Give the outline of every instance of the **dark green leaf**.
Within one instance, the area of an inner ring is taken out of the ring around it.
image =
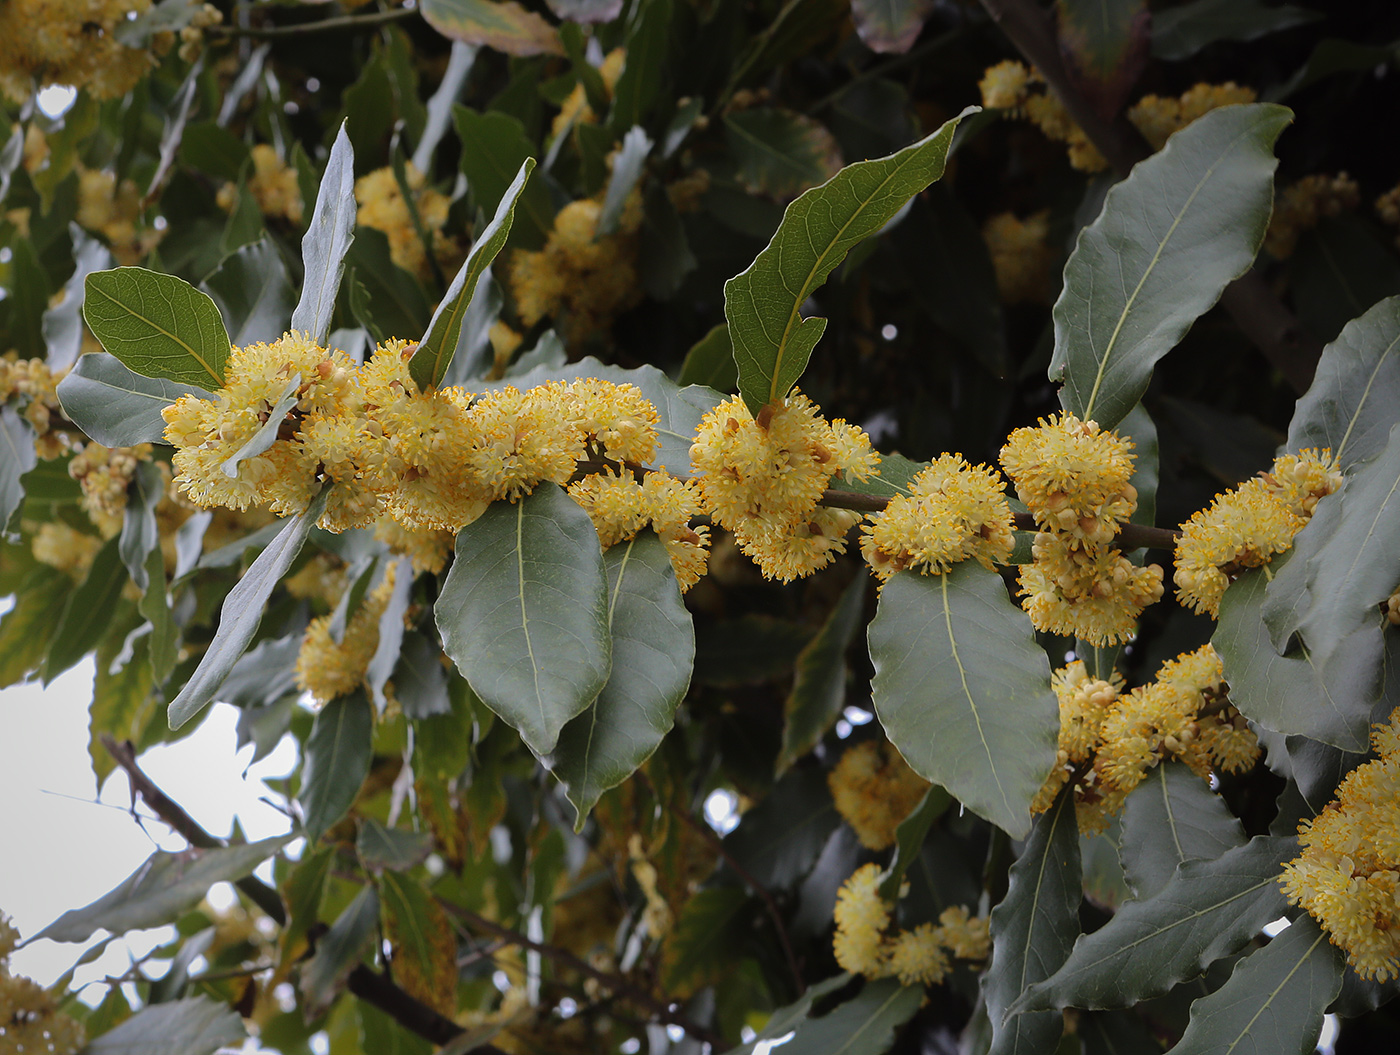
[[[352,286],[349,297],[356,319],[372,334],[387,336],[421,333],[433,312],[421,285],[415,277],[393,263],[387,237],[376,228],[359,227],[346,259],[362,289],[358,293]],[[372,316],[365,313],[365,307],[372,307]]]
[[[426,833],[387,828],[372,818],[363,818],[356,841],[356,851],[362,863],[375,872],[385,869],[403,871],[422,863],[434,847],[432,837]]]
[[[811,869],[841,819],[833,804],[823,771],[813,768],[802,768],[788,774],[776,784],[759,805],[743,814],[738,825],[724,840],[727,856],[737,862],[745,872],[765,888],[786,889],[800,881]]]
[[[12,685],[26,678],[39,667],[59,624],[64,608],[56,600],[74,587],[72,581],[66,574],[43,565],[26,579],[16,597],[14,606],[0,618],[0,688]],[[9,408],[0,408],[1,415]]]
[[[119,536],[119,554],[132,580],[140,590],[145,591],[149,580],[146,571],[146,557],[159,542],[159,529],[155,512],[157,506],[165,494],[165,484],[154,462],[144,462],[139,464],[128,488],[127,503]]]
[[[622,0],[547,0],[549,8],[559,19],[581,24],[610,22],[621,12]]]
[[[178,728],[199,712],[211,701],[250,643],[260,624],[264,605],[278,583],[291,567],[311,528],[324,510],[329,489],[322,489],[305,512],[283,522],[272,539],[225,598],[218,627],[196,669],[169,707],[168,718],[171,729]]]
[[[250,149],[242,140],[213,120],[188,123],[180,145],[180,160],[187,166],[212,178],[233,182],[238,180],[244,165],[250,159]]]
[[[696,647],[691,616],[684,606],[665,545],[648,529],[632,540],[614,545],[602,556],[608,593],[607,619],[612,641],[612,662],[608,680],[593,705],[564,726],[550,763],[576,809],[578,829],[603,792],[621,783],[648,759],[673,725],[675,712],[689,685]]]
[[[1159,11],[1153,17],[1151,50],[1154,57],[1170,61],[1188,58],[1210,44],[1221,41],[1251,41],[1271,33],[1314,21],[1322,17],[1319,13],[1291,4],[1266,4],[1259,0],[1195,0],[1189,3]]]
[[[394,692],[404,715],[411,720],[420,720],[449,713],[451,708],[448,690],[447,673],[439,662],[441,651],[428,637],[415,631],[405,634],[393,676]]]
[[[25,129],[23,125],[17,122],[0,152],[0,201],[8,196],[11,178],[23,158],[24,151]]]
[[[212,298],[220,310],[231,335],[232,345],[241,347],[260,342],[273,342],[287,331],[296,296],[280,253],[266,236],[238,249],[222,261],[218,268],[201,283],[201,289]]]
[[[563,53],[563,48],[553,27],[539,15],[527,10],[514,0],[423,0],[421,7],[424,17],[433,28],[448,38],[470,44],[484,45],[509,55],[520,56]]]
[[[38,461],[35,446],[35,434],[29,423],[9,404],[0,404],[0,531],[4,530],[24,499],[24,488],[20,479],[36,466]]]
[[[354,152],[343,122],[335,140],[320,184],[310,222],[302,241],[304,275],[301,296],[291,316],[291,329],[307,333],[315,343],[322,344],[329,333],[336,297],[340,287],[347,253],[353,243],[357,208],[354,196]]]
[[[751,612],[734,618],[702,624],[697,633],[696,680],[700,683],[726,688],[760,683],[786,677],[791,671],[798,655],[812,637],[810,628],[772,616]]]
[[[745,402],[755,415],[767,403],[785,396],[799,379],[827,322],[821,317],[802,318],[800,308],[854,246],[883,227],[909,199],[942,175],[951,138],[962,114],[922,141],[885,158],[851,164],[824,185],[809,190],[789,205],[772,240],[745,272],[725,283],[725,311]]]
[[[849,984],[853,976],[848,973],[843,973],[808,987],[798,1000],[774,1011],[753,1039],[729,1051],[725,1055],[753,1055],[759,1045],[782,1038],[806,1021],[814,1004]]]
[[[1229,851],[1212,861],[1188,861],[1180,865],[1165,887],[1152,898],[1127,902],[1105,926],[1077,941],[1067,961],[1052,977],[1032,987],[1017,1003],[1014,1012],[1073,1006],[1090,1010],[1130,1006],[1146,998],[1164,994],[1179,982],[1194,977],[1216,960],[1239,950],[1285,910],[1285,898],[1277,880],[1282,864],[1298,853],[1297,838],[1256,837],[1244,846]]]
[[[119,540],[115,538],[106,542],[96,555],[82,583],[69,594],[52,644],[43,664],[43,679],[46,684],[79,661],[96,646],[108,629],[114,609],[128,576],[119,554]]]
[[[1152,769],[1129,797],[1124,808],[1120,854],[1127,879],[1139,899],[1152,897],[1166,885],[1180,863],[1190,860],[1212,860],[1246,842],[1243,826],[1209,785],[1180,762],[1166,762]]]
[[[291,834],[242,845],[211,849],[190,848],[178,854],[157,851],[112,891],[85,907],[69,910],[33,937],[66,942],[85,942],[100,928],[116,934],[168,924],[199,902],[214,883],[241,879],[291,840]]]
[[[319,712],[306,745],[306,760],[298,800],[302,807],[305,831],[309,843],[313,844],[348,811],[368,773],[372,757],[373,712],[365,692],[358,690],[347,695],[335,698]]]
[[[315,953],[309,964],[304,965],[301,972],[300,988],[306,1003],[305,1013],[312,1018],[318,1017],[328,1009],[346,983],[349,975],[361,962],[361,957],[374,940],[379,920],[379,899],[374,886],[365,886],[317,943]]]
[[[42,333],[47,352],[47,365],[55,372],[73,366],[80,356],[83,334],[83,327],[81,314],[87,276],[96,271],[110,268],[112,263],[111,253],[100,241],[87,235],[77,224],[69,224],[73,244],[74,272],[65,284],[59,302],[44,311],[42,319]]]
[[[518,120],[501,112],[480,113],[463,106],[455,106],[453,113],[458,135],[464,146],[461,157],[461,170],[466,177],[477,209],[493,216],[519,168],[538,150]],[[554,211],[547,188],[540,175],[533,175],[521,195],[517,225],[517,244],[527,248],[535,248],[543,244],[552,227]]]
[[[721,323],[713,328],[689,349],[682,364],[678,380],[680,385],[703,385],[720,392],[733,392],[737,386],[738,376],[726,323]]]
[[[205,400],[213,398],[209,392],[197,386],[142,375],[131,370],[115,357],[106,353],[92,353],[80,357],[74,367],[59,383],[57,393],[65,415],[96,441],[110,447],[132,446],[144,442],[164,442],[165,421],[162,410],[186,393]]]
[[[1151,21],[1146,0],[1056,0],[1057,34],[1069,79],[1100,113],[1110,116],[1118,112],[1146,63]]]
[[[906,872],[919,857],[930,827],[952,804],[952,797],[942,788],[935,786],[928,790],[913,811],[897,825],[895,849],[889,867],[881,881],[880,896],[890,902],[898,901]]]
[[[481,275],[504,247],[512,226],[517,202],[535,166],[534,158],[527,158],[503,196],[491,222],[478,236],[467,258],[453,280],[432,318],[410,361],[410,373],[421,390],[433,389],[441,382],[456,352],[464,319]]]
[[[1383,299],[1400,293],[1400,264],[1392,247],[1381,240],[1371,225],[1355,215],[1343,213],[1336,216],[1322,216],[1313,229],[1302,232],[1290,264],[1293,300],[1301,322],[1325,341],[1334,339],[1346,324]]]
[[[749,192],[786,200],[830,179],[841,169],[840,151],[830,131],[815,119],[791,111],[773,108],[750,108],[724,116],[726,139],[730,153],[738,165],[738,180]]]
[[[1053,765],[1059,721],[1057,703],[1049,685],[1050,667],[1024,612],[1010,600],[999,576],[967,561],[941,577],[900,573],[883,586],[877,613],[867,632],[874,671],[873,703],[888,736],[916,772],[947,790],[971,809],[1019,839],[1030,829],[1030,804]]]
[[[318,850],[308,847],[299,861],[293,864],[289,873],[280,885],[280,893],[287,909],[287,922],[279,937],[281,953],[281,965],[285,967],[293,957],[299,957],[305,950],[302,944],[310,928],[318,922],[318,916],[332,866],[335,862],[337,851],[333,848]]]
[[[687,276],[697,268],[699,262],[690,248],[681,217],[665,188],[659,181],[649,180],[643,195],[644,209],[638,253],[638,267],[643,287],[649,296],[660,301],[670,300],[678,292]],[[732,352],[725,341],[728,374],[734,375]]]
[[[11,251],[6,282],[9,340],[21,357],[42,358],[47,354],[42,320],[48,308],[52,287],[30,237],[14,238],[8,247]]]
[[[1062,965],[1080,931],[1078,910],[1081,897],[1081,869],[1073,787],[1065,787],[1047,812],[1036,819],[1027,843],[1011,869],[1006,896],[991,914],[992,959],[981,985],[992,1027],[992,1053],[1049,1051],[1062,1031],[1062,1016],[1057,1012],[1036,1012],[1007,1015],[1008,1008],[1032,985],[1045,979]]]
[[[154,681],[151,664],[147,661],[149,634],[133,642],[130,658],[122,666],[113,670],[118,649],[125,642],[109,639],[98,647],[95,657],[96,670],[89,713],[89,736],[88,751],[97,785],[95,791],[99,793],[104,779],[114,770],[115,762],[102,741],[102,734],[109,734],[119,742],[128,740],[140,744],[146,730],[159,710],[160,700],[152,691]]]
[[[617,231],[626,202],[641,178],[646,159],[654,144],[640,126],[633,126],[623,138],[622,145],[614,159],[602,208],[598,217],[595,238],[613,234]]]
[[[1217,301],[1226,286],[1249,268],[1264,234],[1272,207],[1273,143],[1291,118],[1291,111],[1270,103],[1216,109],[1173,136],[1163,150],[1137,165],[1127,179],[1111,188],[1098,219],[1082,230],[1065,269],[1064,288],[1054,308],[1055,350],[1049,372],[1051,380],[1064,382],[1060,400],[1068,411],[1106,427],[1115,426],[1142,397],[1156,362],[1179,342],[1194,321]]]
[[[894,1041],[895,1032],[917,1012],[926,995],[922,986],[901,986],[896,979],[883,979],[867,983],[857,996],[820,1018],[808,1018],[797,1025],[794,1037],[784,1045],[789,1055],[878,1055],[889,1050]]]
[[[135,267],[121,267],[88,275],[83,312],[88,325],[106,350],[135,372],[151,378],[161,378],[187,385],[220,388],[231,345],[215,302],[179,278]]]
[[[928,16],[934,7],[932,0],[852,0],[852,17],[857,33],[868,48],[874,52],[902,54],[908,51],[918,37]]]
[[[1312,1055],[1321,1032],[1324,1012],[1341,989],[1344,966],[1342,953],[1329,942],[1327,934],[1305,913],[1266,946],[1239,961],[1226,985],[1193,1003],[1189,1026],[1172,1052],[1181,1055],[1227,1052],[1243,1055]]]
[[[669,990],[690,989],[714,980],[737,961],[746,928],[743,917],[750,900],[744,890],[734,886],[721,886],[702,890],[691,897],[683,906],[675,923],[665,938],[662,984]]]
[[[143,1008],[109,1031],[93,1039],[82,1051],[87,1055],[211,1055],[218,1050],[241,1045],[247,1035],[241,1016],[226,1004],[202,994],[188,999],[152,1004]]]
[[[608,123],[613,136],[621,136],[624,131],[644,122],[659,98],[666,79],[673,10],[672,0],[649,0],[638,8],[625,42],[626,61],[616,84]]]
[[[792,689],[784,704],[784,724],[782,746],[775,764],[776,772],[780,774],[816,746],[842,713],[846,701],[847,665],[845,656],[861,623],[868,586],[866,575],[857,575],[844,592],[821,629],[798,654]]]

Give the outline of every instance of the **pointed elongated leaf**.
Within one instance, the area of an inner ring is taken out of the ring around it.
[[[1117,0],[1109,4],[1098,0],[1055,0],[1057,35],[1068,75],[1077,88],[1102,114],[1116,114],[1146,63],[1150,36],[1150,17],[1146,0]]]
[[[452,108],[459,139],[472,148],[462,150],[461,169],[467,179],[476,207],[487,214],[494,214],[519,168],[536,148],[520,121],[507,114],[494,111],[483,114],[461,105]],[[548,190],[540,176],[533,176],[521,196],[514,243],[531,249],[542,245],[552,227],[554,211]]]
[[[158,712],[160,700],[152,691],[154,682],[151,665],[147,660],[149,634],[133,642],[130,657],[123,666],[113,669],[118,650],[125,642],[108,640],[95,652],[96,671],[89,713],[89,739],[88,750],[96,783],[95,792],[100,792],[103,781],[116,764],[100,738],[107,733],[119,741],[129,740],[139,744],[149,724]]]
[[[908,51],[922,31],[924,23],[934,6],[932,0],[852,0],[851,13],[857,33],[868,48],[875,52],[901,54]]]
[[[76,224],[69,224],[72,239],[75,270],[64,286],[61,299],[43,313],[42,330],[47,350],[46,361],[51,370],[57,372],[72,366],[80,357],[83,334],[82,313],[86,277],[93,272],[110,268],[112,263],[111,252],[98,240],[88,235]]]
[[[354,196],[354,152],[343,122],[332,147],[320,185],[310,223],[302,241],[304,273],[302,292],[291,318],[291,328],[308,334],[318,344],[323,343],[329,332],[336,299],[345,265],[345,258],[353,241],[357,208]]]
[[[551,762],[577,812],[576,828],[581,826],[602,793],[621,783],[648,759],[672,726],[676,709],[689,686],[695,651],[693,622],[683,602],[664,543],[648,529],[631,541],[612,546],[603,556],[608,593],[608,618],[612,641],[612,662],[608,681],[592,706],[572,720],[562,729]]]
[[[72,580],[66,574],[44,565],[25,579],[12,607],[0,619],[0,688],[11,686],[31,675],[40,665],[61,619],[64,608],[55,601],[73,586]]]
[[[725,283],[725,313],[739,374],[739,389],[752,413],[787,394],[800,377],[827,323],[823,317],[802,318],[800,308],[855,245],[879,231],[910,199],[942,175],[953,133],[969,109],[928,137],[888,157],[851,164],[823,185],[807,191],[789,205],[774,237],[746,271]]]
[[[441,651],[427,635],[415,631],[404,634],[393,675],[394,693],[405,717],[411,720],[421,720],[450,713],[451,707],[447,673],[439,662]]]
[[[21,477],[37,465],[34,430],[9,404],[0,404],[0,532],[4,529],[25,498]]]
[[[782,1046],[792,1055],[880,1055],[893,1045],[896,1030],[911,1018],[924,1001],[923,986],[902,986],[896,979],[882,979],[868,983],[858,995],[820,1018],[807,1018],[798,1025],[792,1039]]]
[[[397,562],[393,589],[378,623],[379,638],[374,654],[370,659],[365,678],[376,710],[381,714],[387,705],[384,688],[399,661],[405,632],[404,615],[411,597],[414,580],[409,559],[402,556]]]
[[[92,1040],[83,1050],[86,1055],[213,1055],[215,1051],[239,1047],[247,1036],[242,1017],[226,1004],[202,994],[188,999],[152,1004],[140,1010],[114,1028]]]
[[[221,464],[220,468],[224,475],[230,478],[237,478],[239,462],[261,455],[276,442],[281,427],[287,416],[298,401],[297,391],[302,382],[301,373],[294,373],[276,402],[270,409],[267,418],[247,441],[232,455]]]
[[[286,521],[225,598],[218,627],[196,669],[169,707],[168,718],[171,729],[179,728],[212,701],[226,678],[249,645],[260,623],[264,606],[276,585],[290,568],[314,524],[324,510],[329,489],[322,489],[305,512]]]
[[[1071,1006],[1093,1010],[1131,1006],[1143,999],[1165,993],[1182,980],[1194,977],[1216,960],[1239,950],[1269,923],[1283,914],[1285,900],[1277,879],[1283,863],[1297,854],[1297,838],[1257,837],[1244,846],[1229,851],[1212,861],[1189,861],[1180,865],[1165,887],[1152,898],[1127,902],[1104,927],[1078,940],[1065,964],[1050,978],[1032,987],[1012,1011],[1035,1010]]]
[[[1189,3],[1156,12],[1153,17],[1151,50],[1154,57],[1171,61],[1189,58],[1210,44],[1220,41],[1251,41],[1267,34],[1317,20],[1321,14],[1293,4],[1267,4],[1262,0],[1195,0]]]
[[[422,863],[432,850],[433,842],[431,835],[427,833],[388,828],[372,818],[363,818],[356,842],[356,851],[362,862],[370,869],[376,871],[384,870],[403,871]]]
[[[19,165],[24,155],[25,129],[22,124],[17,122],[0,152],[0,201],[7,197],[13,172]]]
[[[85,942],[100,928],[116,934],[168,924],[200,901],[214,883],[240,879],[250,874],[256,866],[287,844],[293,836],[285,835],[243,845],[211,849],[188,849],[176,855],[158,850],[115,889],[87,906],[67,911],[34,937],[66,942]]]
[[[825,997],[849,984],[852,974],[842,973],[824,981],[808,987],[799,999],[774,1011],[753,1039],[729,1051],[725,1055],[753,1055],[758,1046],[782,1038],[806,1021],[813,1005]]]
[[[1032,985],[1054,973],[1064,961],[1080,931],[1078,911],[1081,898],[1081,865],[1073,789],[1066,787],[1033,826],[1029,840],[1011,869],[1006,897],[993,911],[990,922],[993,943],[992,960],[981,984],[992,1028],[992,1053],[1051,1051],[1062,1030],[1062,1016],[1056,1011],[1039,1011],[1007,1016],[1007,1009]]]
[[[128,498],[119,539],[119,554],[132,580],[140,590],[145,591],[149,580],[146,571],[146,557],[159,542],[159,527],[154,512],[165,492],[164,482],[154,462],[140,463],[128,489]]]
[[[1170,1050],[1175,1055],[1210,1055],[1226,1052],[1242,1055],[1312,1055],[1322,1028],[1324,1012],[1341,990],[1344,966],[1343,956],[1311,917],[1304,914],[1262,949],[1240,960],[1224,986],[1192,1004],[1190,1022],[1179,1043]]]
[[[421,172],[431,172],[433,156],[451,121],[452,109],[473,68],[479,48],[459,41],[453,43],[447,68],[437,88],[426,104],[427,118],[423,134],[414,149],[412,164]]]
[[[297,299],[281,254],[265,235],[256,241],[243,246],[224,259],[215,271],[202,282],[200,288],[212,298],[220,309],[234,346],[241,347],[255,343],[275,341],[288,329],[290,317]]]
[[[361,689],[333,700],[319,712],[306,745],[306,761],[298,799],[302,807],[307,838],[313,845],[327,829],[345,815],[369,771],[372,758],[373,713],[366,695]]]
[[[785,718],[782,744],[775,767],[780,775],[798,759],[814,748],[840,716],[845,705],[847,673],[846,653],[861,622],[868,585],[867,577],[859,575],[846,589],[820,631],[803,649],[797,659],[793,685],[784,705]]]
[[[761,107],[739,111],[724,117],[727,144],[738,165],[738,180],[750,193],[766,195],[784,201],[833,177],[841,168],[841,150],[831,132],[813,118],[784,109]]]
[[[738,948],[743,941],[745,912],[751,900],[742,888],[734,886],[716,886],[697,892],[683,905],[676,922],[665,937],[662,983],[669,989],[694,988],[715,980],[738,961]]]
[[[941,787],[933,786],[928,790],[915,808],[897,825],[895,849],[889,867],[881,881],[880,896],[891,903],[899,899],[906,872],[918,858],[930,828],[952,803],[952,796]]]
[[[620,149],[615,159],[596,227],[596,238],[616,233],[629,196],[640,180],[647,157],[653,145],[651,140],[640,126],[634,126],[625,135]]]
[[[82,583],[69,594],[51,646],[43,666],[43,678],[46,683],[78,662],[97,645],[109,628],[114,607],[120,598],[122,588],[127,580],[127,573],[120,556],[120,539],[113,538],[103,545],[94,558]]]
[[[611,664],[607,583],[597,533],[587,515],[559,486],[546,483],[515,504],[494,503],[480,518],[457,534],[456,556],[433,610],[444,648],[482,701],[511,725],[538,756],[552,751],[565,724],[593,701],[607,682]]]
[[[162,551],[158,544],[150,550],[146,558],[145,571],[146,585],[137,609],[148,622],[151,628],[148,648],[150,669],[155,682],[162,684],[169,675],[177,658],[177,646],[180,629],[171,613]]]
[[[1123,816],[1120,855],[1127,880],[1139,899],[1151,897],[1163,888],[1181,863],[1188,860],[1212,860],[1247,841],[1241,824],[1211,787],[1179,762],[1174,761],[1155,766],[1127,799]]]
[[[458,980],[456,936],[443,909],[418,880],[395,871],[381,874],[380,885],[385,936],[392,945],[395,982],[415,998],[440,1011],[450,1013],[455,1009]]]
[[[834,806],[824,773],[817,769],[803,768],[790,773],[777,783],[760,804],[744,814],[738,825],[724,840],[727,856],[737,863],[745,873],[767,889],[790,889],[810,871],[841,819]]]
[[[232,347],[215,301],[179,278],[136,267],[123,267],[91,273],[86,279],[83,313],[89,327],[108,351],[136,373],[187,385],[217,388],[222,384],[225,366]]]
[[[164,442],[165,421],[162,415],[163,409],[187,393],[202,399],[212,398],[209,392],[199,386],[146,376],[133,371],[107,352],[82,355],[57,387],[57,394],[66,416],[81,428],[86,435],[108,447],[131,446],[144,442]]]
[[[637,9],[625,42],[626,58],[623,69],[615,85],[608,123],[612,136],[617,137],[636,125],[643,124],[660,97],[668,74],[668,58],[671,53],[671,33],[674,8],[673,0],[650,0]]]
[[[317,1018],[326,1011],[344,986],[349,975],[361,962],[361,957],[374,937],[379,920],[379,899],[374,886],[366,886],[345,909],[317,944],[314,956],[302,969],[300,987],[306,1002],[305,1014]]]
[[[434,29],[448,38],[470,44],[484,45],[506,54],[520,57],[543,54],[564,54],[557,31],[540,15],[527,10],[514,0],[422,0],[423,16]]]
[[[464,319],[481,275],[505,245],[513,223],[516,205],[535,166],[534,158],[526,158],[501,200],[491,221],[477,238],[466,260],[454,278],[410,361],[410,374],[422,390],[437,386],[443,379],[456,351]]]
[[[1081,232],[1065,269],[1063,290],[1054,307],[1055,349],[1049,372],[1051,380],[1064,382],[1060,400],[1067,410],[1109,428],[1121,420],[1145,392],[1155,363],[1180,341],[1197,317],[1214,305],[1227,285],[1248,269],[1263,238],[1272,207],[1273,143],[1291,118],[1291,111],[1271,103],[1224,107],[1208,113],[1172,137],[1162,151],[1137,165],[1128,178],[1110,189],[1099,217]]]
[[[1049,684],[1050,667],[1024,613],[1008,597],[1000,577],[966,561],[942,576],[899,574],[885,584],[867,635],[874,670],[873,703],[888,736],[917,773],[942,786],[970,808],[1019,839],[1030,830],[1030,804],[1054,763],[1059,708]]]

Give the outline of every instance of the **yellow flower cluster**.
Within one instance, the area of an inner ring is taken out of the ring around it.
[[[1051,270],[1054,254],[1047,242],[1049,210],[1041,210],[1022,220],[1010,212],[999,213],[986,220],[982,232],[994,268],[999,295],[1004,303],[1011,304],[1026,302],[1043,303],[1048,300],[1051,287]]]
[[[989,921],[984,917],[973,917],[961,906],[944,909],[937,926],[925,922],[912,929],[886,933],[892,921],[891,907],[880,898],[881,868],[875,863],[863,865],[845,881],[838,892],[834,914],[836,925],[833,946],[836,960],[843,969],[872,978],[897,977],[903,985],[926,985],[940,983],[950,971],[951,959],[984,960],[990,951]]]
[[[1217,616],[1220,602],[1232,579],[1245,569],[1268,564],[1274,555],[1290,549],[1294,537],[1310,518],[1318,500],[1336,491],[1343,479],[1329,450],[1307,449],[1296,455],[1285,455],[1277,459],[1270,470],[1221,495],[1182,526],[1175,553],[1177,598],[1197,612]]]
[[[393,554],[409,557],[414,575],[439,573],[445,566],[449,555],[453,552],[455,537],[453,531],[432,528],[418,529],[407,527],[384,513],[374,523],[375,538],[387,545]]]
[[[1389,624],[1393,626],[1400,626],[1400,588],[1397,588],[1384,603],[1383,608],[1385,616]]]
[[[358,204],[357,223],[383,231],[388,239],[393,263],[421,279],[431,276],[431,266],[423,240],[414,224],[409,204],[391,166],[373,171],[355,182],[354,193]],[[426,184],[425,176],[410,162],[405,165],[405,181],[412,195],[412,203],[425,234],[431,242],[434,255],[439,263],[448,263],[461,253],[457,240],[443,233],[451,202],[446,196]]]
[[[164,233],[144,222],[140,190],[131,179],[124,179],[118,186],[114,172],[104,170],[92,170],[78,166],[79,176],[77,222],[83,227],[104,237],[119,264],[136,265],[161,241]]]
[[[1400,227],[1400,184],[1379,196],[1374,203],[1375,210],[1380,220],[1389,227]],[[1400,244],[1400,238],[1397,238],[1397,244]]]
[[[77,581],[81,581],[86,575],[96,554],[101,549],[102,541],[93,535],[81,532],[61,521],[50,521],[39,524],[31,539],[31,553],[37,561],[68,574]]]
[[[825,566],[846,548],[845,534],[860,520],[859,513],[817,506],[835,474],[862,481],[874,473],[879,460],[864,431],[839,419],[828,423],[808,398],[795,390],[789,397],[766,405],[755,419],[739,396],[725,400],[702,418],[690,454],[711,519],[733,533],[740,549],[757,563],[766,577],[790,581]]]
[[[978,83],[984,107],[995,109],[1016,110],[1024,104],[1029,93],[1032,79],[1031,72],[1025,64],[1014,60],[1006,60],[986,69],[983,77]]]
[[[56,392],[56,386],[62,375],[55,375],[42,358],[22,360],[11,352],[0,357],[0,405],[14,399],[17,404],[23,404],[23,415],[35,432],[35,445],[37,456],[47,461],[60,456],[69,449],[67,433],[52,430],[53,418],[62,413]]]
[[[1314,228],[1323,217],[1335,217],[1343,211],[1355,208],[1360,200],[1359,186],[1343,171],[1335,177],[1322,174],[1309,175],[1290,185],[1277,197],[1264,242],[1264,248],[1277,259],[1286,259],[1293,254],[1298,238],[1303,232]]]
[[[1280,881],[1291,903],[1300,905],[1323,926],[1333,944],[1344,950],[1353,969],[1362,977],[1382,982],[1400,976],[1400,713],[1396,711],[1387,724],[1373,727],[1372,746],[1379,757],[1352,771],[1340,785],[1336,798],[1316,817],[1298,827],[1302,854],[1284,866]]]
[[[1032,813],[1039,814],[1049,809],[1063,786],[1078,775],[1080,782],[1076,789],[1076,805],[1082,829],[1094,821],[1098,797],[1089,791],[1094,753],[1102,741],[1101,730],[1109,708],[1118,699],[1122,686],[1122,677],[1115,672],[1109,681],[1090,677],[1083,661],[1076,660],[1052,674],[1051,683],[1058,699],[1060,720],[1056,765],[1030,805]]]
[[[329,553],[318,553],[305,563],[301,569],[286,578],[283,583],[288,593],[297,598],[319,602],[327,608],[333,608],[347,587],[347,567],[341,559]]]
[[[1013,523],[1000,474],[985,465],[969,465],[959,454],[942,454],[908,484],[909,494],[891,497],[884,511],[862,526],[862,552],[873,572],[884,582],[895,573],[913,567],[925,574],[943,574],[956,562],[973,558],[987,568],[1006,563],[1014,547]]]
[[[625,470],[619,475],[609,471],[591,474],[569,486],[568,492],[592,519],[604,549],[633,538],[649,524],[664,543],[682,591],[688,590],[706,573],[710,529],[703,525],[692,527],[690,522],[703,511],[703,500],[698,482],[673,478],[663,470],[648,471],[640,482],[631,471]]]
[[[1127,110],[1127,117],[1139,130],[1155,150],[1160,150],[1171,135],[1192,123],[1207,112],[1227,105],[1251,103],[1257,101],[1257,93],[1251,88],[1230,82],[1219,85],[1198,83],[1177,98],[1146,95]]]
[[[1022,605],[1040,631],[1078,637],[1098,647],[1131,637],[1141,610],[1162,597],[1162,569],[1156,565],[1137,567],[1112,545],[1121,525],[1136,510],[1137,492],[1130,482],[1133,469],[1132,441],[1066,412],[1034,427],[1014,430],[1000,453],[1001,463],[1016,485],[1018,497],[1025,503],[1041,529],[1033,545],[1033,563],[1021,566]]]
[[[579,82],[562,103],[560,112],[554,118],[550,134],[556,138],[578,124],[595,124],[599,119],[588,102],[583,84]],[[610,100],[615,87],[625,65],[626,53],[625,48],[617,48],[610,51],[598,69],[606,97]]]
[[[295,667],[296,683],[299,689],[310,694],[317,702],[324,705],[336,697],[350,693],[363,683],[369,664],[379,644],[379,623],[394,589],[395,566],[390,563],[379,585],[365,596],[357,610],[346,622],[341,642],[337,643],[331,635],[332,615],[321,616],[311,621],[303,637]]]
[[[836,809],[852,827],[862,845],[871,850],[882,850],[894,845],[897,827],[918,804],[930,785],[910,768],[892,744],[887,741],[868,740],[850,747],[828,775],[828,783]]]
[[[72,1018],[58,1012],[58,1003],[53,994],[27,977],[12,975],[7,961],[19,942],[20,935],[7,916],[0,914],[0,1051],[39,1055],[74,1055],[85,1046],[86,1038],[83,1026]]]
[[[83,494],[82,508],[107,539],[120,532],[125,513],[128,487],[140,463],[151,459],[152,445],[146,442],[135,447],[108,448],[95,442],[90,442],[71,459],[68,466],[69,475],[79,483]]]
[[[246,185],[262,214],[269,217],[281,217],[298,226],[303,218],[304,205],[295,168],[281,160],[273,147],[266,144],[256,144],[250,149],[254,170],[247,180]],[[230,213],[238,202],[238,186],[227,182],[219,191],[216,198],[218,206]]]

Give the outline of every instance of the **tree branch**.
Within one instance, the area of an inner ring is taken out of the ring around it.
[[[1071,82],[1062,60],[1057,35],[1049,15],[1031,0],[981,0],[981,4],[1018,50],[1036,68],[1072,118],[1120,176],[1126,176],[1134,164],[1152,154],[1149,145],[1121,112],[1106,120]],[[1226,289],[1219,302],[1239,328],[1296,391],[1302,393],[1310,385],[1322,344],[1304,329],[1253,268]]]
[[[207,36],[213,38],[235,38],[274,39],[325,31],[369,28],[419,15],[420,11],[416,7],[395,9],[366,15],[333,17],[294,25],[276,26],[244,27],[220,24],[206,27],[203,32]]]

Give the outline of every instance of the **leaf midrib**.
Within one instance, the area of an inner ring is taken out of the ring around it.
[[[202,367],[216,383],[216,387],[222,384],[222,378],[210,365],[203,356],[184,340],[143,314],[128,306],[104,289],[100,283],[92,283],[88,294],[96,293],[107,299],[111,304],[127,313],[132,317],[146,324],[184,349]],[[173,301],[170,306],[174,311]]]

